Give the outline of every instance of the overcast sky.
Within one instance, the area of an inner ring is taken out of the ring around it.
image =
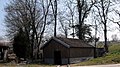
[[[5,13],[4,8],[6,5],[6,3],[10,0],[0,0],[0,36],[4,37],[6,32],[6,31],[4,23],[4,19]]]
[[[5,30],[4,21],[5,12],[4,9],[5,6],[8,1],[9,0],[0,0],[0,36],[4,37],[6,32]]]

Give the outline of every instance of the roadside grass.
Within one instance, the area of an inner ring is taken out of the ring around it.
[[[81,66],[88,65],[94,65],[107,64],[113,64],[120,63],[120,44],[116,44],[109,46],[109,53],[102,57],[100,57],[93,59],[83,62],[76,64],[74,64],[78,66],[83,65]]]

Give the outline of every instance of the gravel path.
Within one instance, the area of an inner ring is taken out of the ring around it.
[[[120,64],[109,64],[107,65],[98,65],[86,66],[75,66],[78,67],[120,67]]]

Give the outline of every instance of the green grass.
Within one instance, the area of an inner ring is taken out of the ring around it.
[[[79,65],[94,65],[107,64],[113,64],[120,63],[120,44],[116,44],[109,46],[109,53],[102,57],[97,58],[89,60],[90,61],[80,62],[82,63],[74,64],[78,66]]]

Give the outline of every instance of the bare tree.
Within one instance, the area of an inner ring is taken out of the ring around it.
[[[59,28],[65,35],[65,38],[69,37],[68,36],[69,24],[68,20],[67,22],[64,16],[61,16],[59,15],[58,19],[61,25]]]
[[[51,0],[47,1],[49,0],[42,0],[43,5],[42,3],[43,15],[43,23],[44,23],[42,27],[43,27],[40,33],[38,33],[40,37],[38,44],[37,48],[38,46],[38,53],[37,51],[38,54],[36,55],[39,55],[39,51],[41,42],[46,28],[47,23],[47,19],[49,10]]]
[[[97,8],[98,14],[97,14],[100,19],[101,23],[103,24],[104,32],[104,37],[105,41],[104,48],[105,46],[105,51],[108,52],[107,38],[107,28],[108,16],[110,5],[111,1],[110,3],[110,0],[102,0],[98,1],[98,4],[94,6]]]
[[[50,2],[47,0],[13,0],[13,2],[12,0],[8,6],[7,6],[5,10],[6,10],[7,14],[5,19],[6,23],[6,25],[8,28],[8,33],[12,36],[13,36],[17,33],[20,28],[23,29],[23,30],[26,34],[28,38],[29,42],[30,40],[31,52],[31,58],[33,58],[35,54],[33,53],[38,53],[40,44],[43,37],[44,32],[46,27],[47,18],[49,10]],[[35,50],[36,49],[38,50]]]
[[[71,34],[74,39],[75,35],[75,18],[74,20],[75,14],[75,9],[76,7],[73,2],[75,1],[71,0],[73,1],[69,0],[68,1],[66,5],[68,9],[69,13],[68,11],[68,17],[70,17],[70,19],[66,19],[69,21],[69,26],[72,27],[72,33]]]
[[[119,26],[120,29],[120,21],[119,20],[117,21],[113,20],[116,18],[111,18],[113,19],[108,19]],[[118,10],[114,10],[115,14],[119,16],[117,17],[120,17],[120,12]]]
[[[61,32],[65,34],[65,37],[67,38],[68,35],[70,34],[69,31],[72,30],[72,35],[74,39],[75,35],[74,34],[75,34],[75,29],[73,28],[74,27],[74,21],[75,19],[74,19],[74,15],[75,15],[75,5],[72,2],[74,1],[71,1],[71,0],[64,1],[65,8],[63,8],[64,9],[58,12],[58,20],[59,20],[59,22],[61,25],[59,28]],[[71,29],[72,27],[73,29]],[[74,34],[73,34],[74,33]]]
[[[57,32],[56,34],[57,28],[57,8],[58,10],[57,5],[58,5],[57,0],[53,0],[52,2],[51,0],[52,12],[53,10],[54,21],[55,25],[54,26],[54,37],[56,37]]]
[[[79,32],[78,36],[80,40],[81,38],[83,41],[84,37],[83,34],[84,36],[82,29],[82,27],[84,24],[85,17],[86,19],[91,9],[96,2],[96,0],[77,0],[77,6],[79,18],[79,24],[78,22],[79,27],[78,28]]]

